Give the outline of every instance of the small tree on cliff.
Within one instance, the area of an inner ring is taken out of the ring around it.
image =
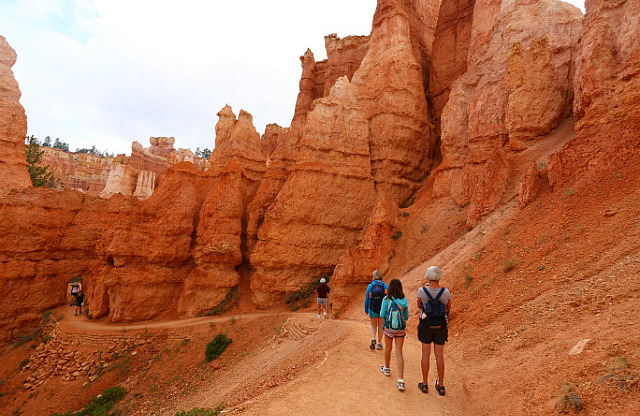
[[[55,179],[52,174],[53,173],[48,172],[49,166],[41,166],[39,165],[41,157],[44,153],[44,150],[41,150],[38,139],[33,135],[26,138],[25,145],[26,157],[28,165],[28,168],[33,186],[39,187],[40,186],[50,186],[55,183]]]
[[[208,159],[212,152],[212,150],[205,148],[201,150],[199,147],[197,147],[195,153],[195,155],[203,159],[208,160]]]

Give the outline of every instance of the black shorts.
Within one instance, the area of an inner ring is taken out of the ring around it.
[[[418,324],[418,338],[422,343],[427,344],[433,343],[437,345],[444,345],[447,340],[448,342],[448,329],[446,325],[441,328],[434,329],[430,328],[426,325],[422,325]]]

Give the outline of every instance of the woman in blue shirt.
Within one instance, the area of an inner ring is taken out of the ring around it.
[[[406,322],[409,316],[408,311],[408,302],[403,292],[401,280],[395,278],[390,281],[388,288],[388,293],[383,300],[380,312],[380,316],[384,318],[383,328],[385,336],[385,364],[381,368],[382,373],[387,376],[390,376],[390,362],[394,339],[396,347],[396,356],[398,368],[398,389],[404,392],[404,381],[403,377],[404,363],[402,352],[403,345],[406,334]]]
[[[374,350],[375,349],[382,350],[383,324],[383,319],[381,318],[380,311],[383,299],[386,296],[388,287],[382,279],[382,274],[380,270],[375,270],[372,274],[373,281],[368,285],[365,297],[364,307],[365,313],[369,316],[371,324],[371,340],[370,349]],[[376,343],[376,335],[377,337],[377,346]]]

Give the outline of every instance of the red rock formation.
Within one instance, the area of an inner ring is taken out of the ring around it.
[[[589,172],[593,173],[601,171],[611,172],[622,169],[626,161],[638,157],[640,150],[640,79],[640,0],[605,1],[587,0],[586,13],[574,82],[576,93],[574,108],[578,120],[576,127],[579,137],[568,143],[563,150],[549,157],[549,182],[557,189]]]
[[[0,183],[0,195],[14,189],[23,189],[32,185],[27,169],[27,164],[24,149],[24,142],[27,130],[26,117],[23,107],[18,103],[21,94],[18,85],[13,76],[11,69],[16,60],[16,53],[8,44],[4,37],[0,36],[0,84],[2,88],[0,92],[0,175],[3,179]]]
[[[61,181],[65,189],[72,189],[81,191],[90,195],[97,196],[105,187],[111,166],[114,162],[121,163],[126,163],[126,157],[120,156],[116,158],[108,157],[102,157],[90,154],[80,153],[66,152],[60,149],[48,147],[41,147],[44,152],[41,161],[42,165],[49,166],[49,170],[55,178]]]
[[[467,69],[467,59],[469,51],[474,4],[474,0],[443,0],[440,7],[438,20],[433,45],[430,79],[430,94],[433,104],[433,116],[434,124],[439,134],[441,112],[448,100],[451,87],[454,81],[465,73]]]
[[[300,83],[300,89],[292,122],[290,127],[297,131],[301,131],[313,102],[316,99],[328,96],[337,79],[346,75],[350,81],[359,67],[368,49],[368,36],[351,36],[341,39],[335,34],[325,35],[325,46],[327,54],[326,60],[316,62],[313,54],[309,49],[300,58],[302,65],[302,73]]]
[[[267,154],[266,167],[267,169],[253,199],[247,206],[247,222],[246,237],[247,250],[250,254],[257,241],[257,233],[263,222],[266,210],[273,204],[289,175],[290,168],[295,162],[297,152],[296,147],[298,139],[297,134],[292,129],[280,127],[272,124],[267,127],[261,141],[262,154]]]
[[[247,206],[254,197],[266,168],[266,161],[260,146],[260,137],[252,123],[252,116],[242,109],[237,120],[229,105],[225,107],[218,113],[219,120],[216,126],[216,145],[210,157],[211,169],[207,175],[208,181],[207,195],[198,214],[198,221],[192,255],[196,266],[187,277],[178,307],[180,313],[187,316],[194,316],[218,305],[225,297],[229,289],[239,284],[241,277],[237,269],[247,258],[246,240]]]
[[[304,136],[299,144],[296,163],[275,201],[266,212],[263,223],[258,232],[258,241],[251,255],[251,263],[257,270],[250,280],[254,302],[265,307],[282,298],[283,293],[299,290],[312,276],[330,273],[343,250],[360,237],[368,216],[375,203],[375,191],[370,169],[370,159],[366,119],[357,106],[348,79],[344,77],[338,80],[329,97],[317,100],[309,114]]]
[[[193,154],[191,150],[179,148],[177,152],[173,147],[175,138],[155,137],[150,137],[151,146],[145,149],[139,142],[135,141],[132,145],[132,152],[130,158],[122,154],[115,157],[102,157],[90,154],[67,152],[56,148],[42,147],[45,153],[42,158],[42,165],[48,165],[55,178],[61,181],[64,188],[79,190],[90,195],[98,195],[107,198],[116,193],[121,193],[125,195],[133,195],[141,199],[147,199],[156,187],[159,179],[167,170],[170,166],[186,161],[191,162],[202,171],[209,167],[209,163]]]
[[[198,215],[210,183],[192,164],[182,163],[171,168],[154,194],[142,203],[137,203],[135,199],[118,196],[110,198],[107,203],[119,205],[121,213],[112,224],[107,224],[97,249],[97,254],[109,265],[94,279],[102,283],[102,288],[91,297],[104,300],[100,308],[92,305],[91,312],[98,316],[108,313],[113,321],[131,321],[152,318],[175,309],[185,281],[193,268],[192,251],[192,238],[197,224],[194,220]]]
[[[492,0],[475,0],[473,26],[466,73],[454,82],[446,105],[442,114],[442,145],[443,163],[437,168],[434,196],[451,195],[460,206],[471,204],[467,223],[472,226],[485,214],[491,211],[499,201],[511,179],[511,169],[505,151],[522,149],[527,140],[547,133],[556,127],[560,119],[570,114],[572,99],[571,81],[573,74],[572,59],[581,27],[581,14],[578,9],[568,4],[551,0],[537,1],[503,2]],[[490,191],[479,188],[478,183],[492,184]]]
[[[372,214],[364,237],[350,248],[340,257],[333,273],[332,284],[339,288],[347,285],[369,283],[371,279],[371,273],[376,269],[380,270],[385,274],[389,267],[389,260],[393,252],[393,233],[396,226],[398,209],[393,202],[381,195],[379,196]]]
[[[435,146],[435,137],[429,117],[425,92],[428,81],[426,64],[430,49],[422,49],[421,45],[432,39],[436,21],[438,2],[382,1],[378,2],[369,43],[369,49],[360,67],[353,76],[354,94],[368,121],[372,171],[377,190],[383,192],[400,205],[419,185],[420,181],[428,171]]]

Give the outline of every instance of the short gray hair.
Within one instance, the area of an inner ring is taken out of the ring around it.
[[[372,273],[372,277],[376,280],[378,280],[382,279],[382,272],[380,270],[376,270]]]
[[[442,279],[443,275],[443,274],[440,268],[436,266],[430,266],[427,270],[425,275],[425,279],[429,281],[438,281]]]

